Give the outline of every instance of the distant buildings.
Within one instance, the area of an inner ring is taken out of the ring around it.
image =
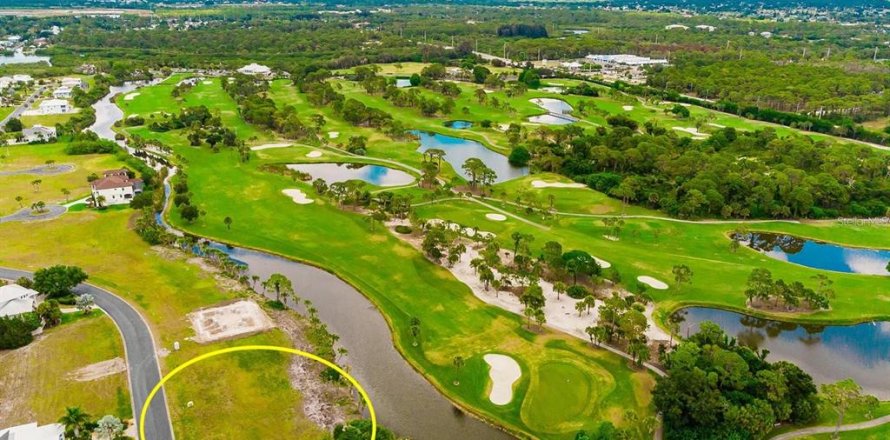
[[[716,28],[715,26],[707,25],[696,25],[695,28],[701,30],[705,30],[709,32],[712,32],[716,30]]]
[[[77,88],[86,89],[86,83],[83,79],[79,78],[71,77],[61,78],[60,84],[64,87],[68,87],[72,89]]]
[[[600,72],[604,79],[611,81],[624,81],[637,84],[646,82],[646,73],[645,68],[649,66],[667,65],[669,60],[663,59],[656,59],[627,54],[604,55],[592,54],[585,57],[585,60],[589,63],[594,63],[601,66]]]
[[[64,99],[47,99],[40,103],[38,109],[38,113],[44,115],[57,114],[61,114],[70,113],[72,110],[72,108],[68,101]]]
[[[34,311],[36,307],[38,292],[15,284],[9,284],[0,286],[0,317],[6,317],[15,316]],[[7,439],[3,435],[3,430],[0,430],[0,439]],[[14,438],[30,439],[32,437],[23,436]]]
[[[129,203],[135,195],[142,192],[143,188],[143,181],[139,179],[130,178],[126,169],[106,170],[103,178],[96,180],[91,183],[92,197],[96,202],[100,196],[104,198],[103,205],[113,205]]]
[[[271,77],[271,70],[269,67],[255,63],[250,64],[238,69],[238,72],[247,75],[265,77]]]
[[[53,91],[53,97],[57,99],[66,99],[71,98],[72,94],[72,89],[67,86],[61,86]]]
[[[668,64],[668,60],[664,59],[654,59],[647,57],[643,57],[635,55],[626,54],[608,55],[595,55],[591,54],[586,56],[585,59],[601,64],[606,65],[642,66],[649,65],[661,65]]]

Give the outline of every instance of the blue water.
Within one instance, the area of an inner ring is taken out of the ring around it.
[[[397,88],[406,88],[411,86],[411,84],[410,79],[401,78],[397,78],[395,84]]]
[[[565,125],[577,122],[577,119],[569,115],[574,110],[569,104],[562,100],[550,98],[536,98],[529,101],[549,112],[543,115],[533,116],[528,118],[529,122],[547,125]]]
[[[699,324],[704,321],[710,321],[719,325],[728,335],[737,339],[739,343],[752,347],[767,349],[770,353],[767,359],[771,361],[785,360],[795,363],[812,376],[817,383],[828,383],[851,377],[868,392],[884,400],[890,397],[890,322],[878,321],[846,326],[836,326],[802,325],[772,320],[761,319],[738,313],[705,307],[690,307],[679,311],[686,319],[681,325],[680,335],[685,336],[697,332]]]
[[[846,247],[834,244],[805,239],[787,235],[764,233],[754,233],[742,238],[742,242],[752,248],[773,258],[817,269],[848,273],[879,275],[890,275],[887,270],[887,265],[890,260],[890,250],[881,250]]]
[[[413,176],[405,172],[377,165],[330,163],[315,163],[311,164],[288,164],[287,168],[311,174],[313,180],[321,178],[327,183],[342,182],[350,180],[361,180],[377,186],[398,186],[410,184],[415,180]]]
[[[467,129],[472,127],[473,123],[469,121],[459,120],[452,120],[454,121],[449,121],[444,124],[446,127],[456,129]]]
[[[16,50],[12,55],[4,55],[0,56],[0,65],[13,64],[25,64],[45,62],[50,64],[50,57],[46,56],[42,56],[25,54],[20,50]]]
[[[422,152],[435,148],[444,150],[446,154],[444,158],[456,172],[460,173],[465,179],[470,179],[469,174],[462,170],[462,166],[467,159],[474,157],[481,160],[496,173],[495,183],[501,182],[528,175],[529,171],[527,167],[516,167],[508,163],[507,157],[489,149],[477,141],[435,133],[415,130],[410,132],[419,137],[421,145],[418,151]]]

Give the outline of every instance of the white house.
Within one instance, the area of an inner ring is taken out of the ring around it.
[[[40,103],[39,108],[39,113],[44,115],[53,114],[62,114],[71,112],[72,108],[66,99],[48,99]]]
[[[79,88],[86,89],[86,84],[81,78],[67,77],[61,79],[60,82],[61,86],[70,88],[71,89],[75,88]]]
[[[34,142],[43,142],[57,137],[57,133],[55,127],[48,127],[37,124],[30,128],[23,129],[22,132],[23,141],[27,143]]]
[[[12,78],[13,77],[6,76],[2,76],[4,77],[0,77],[0,91],[4,90],[9,87],[15,82]]]
[[[16,74],[12,76],[13,81],[17,83],[28,83],[33,81],[33,79],[30,75],[24,74]]]
[[[37,303],[38,292],[15,284],[9,284],[0,286],[0,317],[4,317],[15,316],[34,311]],[[3,439],[2,434],[0,434],[0,439]]]
[[[28,424],[4,429],[0,429],[0,440],[64,440],[64,426],[57,423],[41,426],[39,427],[36,422]]]
[[[67,86],[61,86],[53,91],[54,98],[59,99],[66,99],[71,98],[72,92],[72,88]]]
[[[239,69],[238,68],[238,72],[246,75],[259,76],[267,77],[271,75],[271,70],[269,67],[255,63],[252,63]]]
[[[140,179],[130,179],[127,169],[105,170],[103,178],[96,180],[91,183],[92,196],[94,200],[98,201],[99,196],[104,198],[103,205],[113,205],[129,203],[135,195],[142,192],[143,188],[143,181]]]

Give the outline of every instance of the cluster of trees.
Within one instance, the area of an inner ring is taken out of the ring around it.
[[[502,25],[497,28],[497,35],[500,37],[515,37],[538,38],[544,38],[548,37],[548,33],[546,27],[540,24],[512,24],[508,25]]]
[[[223,82],[223,87],[238,103],[241,116],[246,121],[277,132],[288,139],[303,139],[313,141],[318,139],[318,134],[325,123],[323,116],[315,114],[310,124],[301,120],[293,106],[286,106],[279,108],[273,100],[267,96],[268,83],[246,75],[238,74],[236,76]]]
[[[787,310],[802,308],[818,310],[829,308],[829,298],[834,296],[834,292],[831,286],[833,282],[824,275],[818,275],[813,278],[819,283],[818,289],[807,288],[800,281],[788,282],[781,279],[774,280],[770,271],[764,268],[755,268],[748,277],[745,295],[749,304],[754,305],[756,300],[765,305],[772,302],[772,307],[779,307],[780,302]]]
[[[614,345],[623,346],[632,357],[634,362],[641,365],[650,359],[650,352],[645,333],[648,328],[648,321],[644,313],[645,305],[642,298],[633,295],[624,297],[620,296],[617,292],[613,292],[612,296],[603,300],[603,304],[599,309],[597,324],[584,329],[593,344],[598,344],[604,342]]]
[[[219,144],[229,147],[237,147],[241,146],[235,132],[223,125],[220,117],[213,115],[205,105],[183,108],[178,115],[164,115],[164,120],[152,122],[149,126],[150,131],[161,132],[185,128],[189,129],[187,137],[191,146],[200,146],[206,143],[212,150],[217,151]]]
[[[65,414],[57,421],[64,426],[65,431],[64,438],[67,440],[89,440],[95,438],[102,440],[122,440],[131,438],[125,435],[127,423],[112,415],[106,415],[98,419],[95,419],[79,407],[66,407]]]
[[[736,340],[725,335],[720,327],[710,322],[703,322],[700,331],[684,340],[672,351],[663,355],[662,361],[669,375],[659,378],[653,393],[653,402],[663,417],[666,439],[703,439],[716,438],[741,440],[762,438],[778,423],[804,424],[817,419],[820,413],[817,389],[810,376],[795,365],[787,362],[770,363],[765,359],[767,354],[737,344]]]
[[[533,154],[530,164],[535,169],[562,173],[593,188],[629,203],[637,203],[682,217],[794,218],[798,217],[825,218],[841,216],[872,217],[885,215],[890,204],[890,157],[867,146],[843,145],[801,137],[778,138],[772,129],[743,133],[729,127],[716,131],[706,140],[695,142],[650,123],[644,124],[644,133],[637,132],[638,124],[627,117],[615,116],[608,119],[611,130],[600,127],[590,132],[574,126],[559,128],[542,127],[526,137],[525,147]]]

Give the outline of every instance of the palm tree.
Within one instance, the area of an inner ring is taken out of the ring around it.
[[[558,281],[553,284],[553,289],[557,294],[557,300],[561,299],[560,298],[560,295],[566,292],[567,288],[566,284],[560,281]]]
[[[36,179],[31,182],[31,183],[34,188],[35,192],[39,192],[40,186],[40,185],[42,182],[42,180],[40,179]]]
[[[281,301],[282,294],[286,297],[294,293],[291,282],[288,278],[281,274],[275,273],[270,276],[263,284],[264,290],[270,288],[276,292],[276,301],[282,302]]]
[[[465,362],[462,356],[454,356],[452,364],[453,362],[454,367],[458,370],[458,375],[459,373],[461,368],[464,366]],[[456,386],[460,385],[459,376],[457,376],[453,382],[455,386]]]
[[[66,407],[66,414],[57,421],[64,426],[67,432],[72,432],[75,438],[80,438],[80,432],[89,421],[91,416],[85,412],[79,407]]]
[[[69,197],[71,193],[67,188],[62,188],[61,191],[65,198],[66,203],[70,202],[69,201]]]
[[[226,226],[229,231],[230,229],[233,221],[231,217],[227,216],[224,219],[224,223]]]
[[[412,317],[410,321],[410,329],[413,339],[413,343],[412,345],[416,347],[418,344],[418,339],[420,335],[420,330],[421,321],[416,317]]]
[[[24,198],[21,196],[16,196],[15,199],[16,201],[20,206],[21,209],[23,206],[23,202]]]

